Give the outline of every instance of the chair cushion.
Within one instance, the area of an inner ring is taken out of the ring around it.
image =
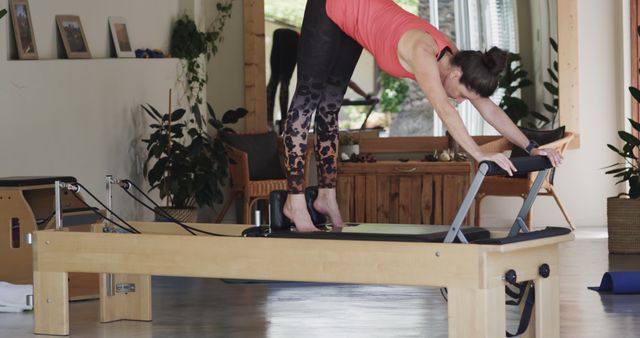
[[[285,179],[286,177],[280,159],[278,148],[278,141],[276,132],[269,132],[260,134],[241,134],[225,133],[223,140],[235,148],[247,153],[249,165],[249,172],[250,180],[266,180]]]
[[[565,126],[564,126],[551,130],[542,130],[520,127],[520,130],[531,140],[535,140],[538,144],[542,145],[554,142],[564,137],[565,133]],[[514,145],[511,155],[512,158],[517,157],[529,156],[527,152],[523,149]],[[514,173],[514,177],[518,177],[520,178],[527,177],[527,173]]]

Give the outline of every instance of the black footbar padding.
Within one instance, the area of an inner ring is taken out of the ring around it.
[[[568,228],[554,227],[548,227],[542,230],[539,230],[526,233],[521,233],[515,236],[502,238],[483,239],[477,240],[468,240],[475,244],[482,244],[501,245],[532,240],[565,235],[570,233],[572,231]]]
[[[294,224],[283,214],[283,208],[287,198],[287,191],[283,190],[275,190],[270,193],[269,197],[270,211],[270,219],[271,223],[270,225],[273,231],[288,231]]]
[[[265,237],[301,239],[346,240],[377,241],[404,242],[420,242],[439,243],[443,242],[448,232],[442,232],[426,234],[396,234],[374,233],[346,232],[307,232],[303,233],[295,232],[272,232]],[[471,227],[462,229],[462,232],[469,241],[484,239],[488,239],[490,235],[489,231],[482,228]],[[455,242],[458,242],[457,237]]]
[[[529,156],[525,157],[518,157],[510,159],[519,173],[525,173],[544,170],[552,168],[553,166],[550,161],[546,156]],[[488,170],[485,176],[508,176],[507,172],[505,171],[494,162],[490,161],[481,161],[480,166],[484,164],[488,165]]]
[[[318,195],[318,186],[310,186],[305,189],[305,197],[307,205],[307,208],[311,217],[311,219],[314,225],[324,224],[328,221],[325,216],[317,211],[313,206],[313,204],[316,199]]]
[[[75,177],[67,176],[16,176],[12,177],[8,177],[0,178],[0,187],[15,187],[26,186],[43,185],[47,185],[54,184],[56,180],[66,183],[76,183],[77,181]]]

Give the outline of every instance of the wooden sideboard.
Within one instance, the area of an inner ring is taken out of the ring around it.
[[[338,167],[337,196],[340,209],[344,220],[350,222],[420,224],[450,224],[454,217],[466,193],[470,183],[473,167],[471,162],[463,162],[379,161],[370,163],[339,162]],[[462,224],[469,224],[468,216]]]

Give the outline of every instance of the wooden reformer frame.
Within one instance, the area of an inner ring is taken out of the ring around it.
[[[173,276],[370,284],[386,284],[446,287],[448,291],[449,337],[504,337],[506,321],[504,274],[511,269],[517,271],[519,281],[534,280],[536,301],[533,321],[524,337],[559,337],[559,323],[558,244],[574,239],[572,234],[504,245],[387,242],[191,236],[171,223],[131,223],[144,234],[94,233],[76,233],[47,230],[34,233],[34,330],[36,334],[69,335],[67,276],[69,272],[86,272],[101,273],[100,322],[123,320],[151,321],[151,276]],[[196,224],[199,229],[238,236],[247,225],[212,224]],[[552,273],[548,278],[542,278],[537,271],[542,263],[548,264]],[[125,290],[135,284],[135,292],[117,292]]]
[[[34,264],[34,330],[36,334],[69,335],[68,272],[100,273],[100,321],[134,320],[151,321],[151,276],[172,276],[337,283],[429,286],[447,288],[449,338],[481,337],[492,338],[505,336],[506,327],[505,288],[510,270],[517,272],[517,282],[534,281],[535,303],[532,321],[522,337],[554,338],[560,336],[559,273],[559,244],[574,239],[572,233],[498,245],[469,244],[461,229],[461,223],[485,175],[495,175],[500,170],[483,162],[445,238],[445,243],[405,242],[325,239],[242,237],[246,225],[224,224],[193,224],[198,229],[227,236],[191,236],[174,223],[131,222],[142,234],[132,234],[103,231],[105,224],[95,225],[92,233],[75,233],[50,230],[36,231],[33,236]],[[509,233],[509,237],[529,231],[524,219],[549,169],[528,169],[541,170]],[[524,158],[523,163],[533,168],[540,159]],[[492,232],[491,238],[505,237],[505,233]],[[464,244],[450,243],[457,239]]]

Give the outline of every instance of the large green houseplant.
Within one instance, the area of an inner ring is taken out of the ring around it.
[[[195,209],[195,206],[212,206],[222,202],[224,197],[222,189],[228,176],[228,160],[225,147],[220,136],[224,133],[234,133],[233,129],[224,125],[235,123],[247,114],[246,110],[242,108],[227,111],[222,118],[218,119],[211,105],[207,104],[209,117],[207,122],[216,132],[212,135],[205,130],[198,127],[193,118],[187,117],[185,109],[178,109],[172,112],[163,114],[159,113],[157,109],[150,105],[143,105],[144,111],[154,120],[150,125],[152,131],[148,138],[143,139],[148,153],[144,168],[144,174],[151,186],[151,190],[158,189],[161,198],[167,200],[167,205],[175,209]],[[190,212],[193,218],[194,211]]]
[[[610,253],[631,254],[640,254],[640,248],[640,139],[632,134],[622,130],[617,133],[624,144],[621,149],[611,144],[606,145],[622,157],[623,161],[609,167],[616,167],[605,172],[618,179],[616,184],[627,182],[629,186],[628,192],[607,199],[607,212]],[[634,87],[630,87],[629,90],[636,101],[640,102],[640,91]],[[628,119],[633,129],[640,134],[640,122]]]

